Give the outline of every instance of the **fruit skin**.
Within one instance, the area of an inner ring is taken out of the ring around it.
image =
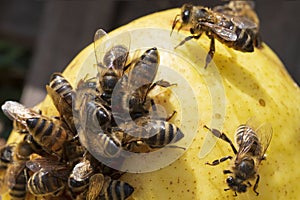
[[[289,75],[281,62],[272,50],[264,43],[262,49],[257,49],[252,53],[242,53],[229,48],[216,41],[216,52],[213,59],[222,78],[222,83],[226,95],[225,99],[226,105],[225,115],[212,115],[212,102],[217,100],[212,98],[203,77],[204,75],[213,77],[212,69],[208,66],[207,72],[202,75],[198,73],[190,66],[182,66],[177,62],[161,55],[161,60],[165,60],[187,80],[195,93],[198,105],[200,119],[195,137],[192,144],[182,157],[170,165],[158,171],[142,174],[126,174],[121,178],[136,189],[130,199],[290,199],[298,199],[300,195],[300,172],[299,168],[300,164],[299,154],[300,148],[300,90]],[[224,117],[223,131],[233,140],[234,132],[239,125],[246,122],[251,116],[256,116],[259,120],[271,122],[273,129],[273,137],[267,153],[267,160],[262,162],[259,171],[261,178],[257,191],[261,194],[257,197],[251,189],[244,194],[233,197],[233,191],[226,192],[222,189],[227,188],[225,181],[227,176],[222,174],[224,169],[230,169],[230,162],[226,162],[214,167],[207,166],[203,163],[228,155],[233,155],[229,145],[222,141],[218,140],[216,145],[206,157],[199,159],[198,155],[205,138],[209,134],[202,126],[211,124],[213,120]],[[171,9],[146,16],[136,20],[111,32],[111,35],[132,29],[149,27],[163,29],[170,32],[173,19],[176,14],[180,13],[180,9]],[[93,65],[94,61],[93,54],[93,43],[75,57],[62,74],[74,84],[81,66]],[[194,57],[204,60],[209,46],[209,39],[204,35],[197,40],[177,48],[186,54],[185,60]],[[44,114],[52,116],[57,112],[54,108],[51,99],[47,97],[39,106]],[[197,43],[206,50],[202,52],[191,51],[184,52],[193,43]],[[140,37],[155,39],[149,30],[141,31]],[[191,105],[183,105],[179,108],[175,105],[175,110],[183,112]],[[18,136],[13,132],[9,141],[15,141]],[[183,128],[184,124],[180,125],[180,120],[177,116],[173,121]],[[189,35],[188,31],[183,30],[180,32]],[[190,98],[182,94],[181,98]],[[177,34],[175,31],[171,37]]]

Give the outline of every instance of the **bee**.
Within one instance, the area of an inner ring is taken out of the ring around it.
[[[53,73],[51,76],[49,85],[46,85],[46,88],[47,92],[50,96],[55,106],[63,120],[64,120],[72,132],[76,135],[76,129],[74,123],[73,114],[72,107],[73,109],[74,93],[73,88],[71,85],[64,77],[61,73]]]
[[[117,117],[126,122],[148,114],[151,105],[154,105],[154,101],[148,97],[149,92],[157,86],[168,87],[172,85],[169,82],[161,80],[153,83],[159,67],[160,59],[159,53],[156,46],[145,51],[133,64],[128,73],[128,77],[124,75],[123,81],[121,89],[116,89],[117,94],[114,100],[115,101],[113,109],[113,116]],[[128,112],[130,115],[131,119],[127,119],[129,118]],[[118,103],[121,102],[121,104]]]
[[[126,130],[128,132],[123,137],[122,144],[124,149],[137,153],[144,153],[152,151],[156,149],[164,147],[167,145],[170,147],[176,147],[174,146],[170,146],[170,144],[176,143],[184,137],[184,135],[180,129],[172,123],[162,120],[155,119],[151,119],[150,120],[148,116],[144,116],[139,118],[134,121],[134,125]],[[134,136],[137,135],[138,137]],[[177,147],[180,148],[182,147]]]
[[[95,81],[89,80],[85,81],[81,80],[78,84],[76,91],[76,95],[75,110],[77,112],[76,117],[77,123],[76,121],[77,128],[81,128],[84,130],[88,129],[93,132],[96,133],[100,131],[104,131],[109,128],[112,120],[110,108],[99,96],[96,85],[97,84]]]
[[[211,129],[206,126],[203,126],[209,130],[212,134],[228,143],[229,143],[236,157],[235,156],[234,164],[231,170],[223,170],[224,174],[233,174],[227,178],[226,181],[229,188],[223,189],[226,191],[231,189],[235,192],[235,196],[239,193],[246,192],[247,188],[252,186],[249,180],[257,178],[253,187],[253,191],[258,195],[257,189],[260,178],[259,174],[257,172],[261,161],[265,159],[265,153],[270,143],[272,136],[272,128],[269,123],[265,123],[258,125],[255,118],[250,118],[246,124],[243,124],[238,127],[235,134],[235,140],[238,147],[238,151],[235,147],[230,139],[223,133],[215,129]],[[211,163],[205,163],[208,165],[214,166],[220,164],[220,163],[233,158],[232,156],[227,156],[218,160],[215,160]]]
[[[68,185],[72,192],[72,193],[77,194],[84,192],[87,187],[88,187],[89,181],[91,176],[95,174],[95,170],[92,165],[90,159],[88,159],[85,155],[82,160],[75,165],[68,179]]]
[[[26,125],[28,128],[29,133],[31,134],[33,138],[42,148],[46,152],[59,158],[62,158],[64,152],[63,151],[63,146],[65,142],[71,140],[73,137],[71,133],[65,128],[64,127],[59,120],[53,119],[48,118],[44,116],[39,116],[41,117],[34,117],[27,119],[26,120]]]
[[[173,22],[172,29],[173,31],[177,23],[180,23],[179,31],[183,26],[189,27],[192,35],[185,38],[177,47],[183,44],[191,39],[199,39],[204,31],[210,40],[210,49],[206,57],[205,69],[212,59],[214,55],[215,51],[215,38],[227,46],[236,50],[243,52],[253,52],[255,43],[254,40],[253,29],[256,29],[258,25],[256,23],[249,20],[245,21],[244,18],[239,16],[229,17],[221,12],[216,12],[221,10],[219,6],[215,11],[207,7],[199,6],[195,6],[191,4],[184,4],[181,9],[181,15],[177,15]]]
[[[63,194],[63,192],[67,183],[67,180],[71,170],[71,168],[65,164],[48,158],[43,157],[41,158],[37,158],[26,162],[26,167],[34,173],[29,179],[27,183],[27,188],[30,193],[36,196],[48,196],[57,197]]]
[[[109,105],[111,105],[111,99],[113,90],[115,86],[124,73],[126,69],[126,63],[128,58],[129,52],[129,48],[131,39],[129,33],[124,33],[122,37],[122,42],[116,45],[109,43],[112,42],[108,40],[108,46],[106,50],[103,44],[99,45],[99,44],[103,38],[107,37],[107,33],[104,30],[100,29],[95,32],[94,41],[95,55],[97,63],[98,75],[99,83],[98,88],[102,99]],[[115,40],[113,43],[117,43]]]

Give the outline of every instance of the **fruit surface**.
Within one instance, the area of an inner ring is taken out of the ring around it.
[[[203,68],[210,41],[204,35],[198,40],[192,40],[174,50],[174,47],[190,32],[183,30],[179,33],[175,32],[170,36],[171,27],[175,15],[180,13],[180,9],[172,9],[145,16],[117,29],[110,33],[111,37],[125,31],[131,30],[136,33],[131,34],[132,49],[145,48],[156,46],[161,49],[161,64],[176,72],[174,76],[170,73],[159,72],[159,76],[170,82],[177,82],[178,85],[158,92],[155,101],[164,106],[171,112],[176,109],[177,113],[171,121],[183,129],[184,135],[195,134],[192,143],[181,157],[170,165],[159,170],[147,173],[127,173],[120,178],[136,188],[131,198],[136,200],[161,199],[275,199],[299,199],[300,193],[300,161],[299,157],[300,145],[300,91],[298,86],[294,83],[281,62],[271,49],[264,43],[262,49],[257,49],[252,53],[242,53],[229,48],[216,41],[216,51],[213,61],[205,71]],[[210,162],[225,156],[233,154],[228,144],[211,136],[209,132],[202,127],[205,125],[220,129],[233,140],[236,128],[254,115],[261,122],[271,122],[273,129],[273,136],[267,152],[267,159],[259,166],[260,182],[257,190],[260,194],[256,196],[252,189],[235,197],[233,191],[223,191],[227,186],[225,182],[227,175],[223,175],[223,169],[230,169],[230,160],[214,167],[208,166],[204,162]],[[93,44],[91,44],[73,59],[62,74],[75,86],[83,72],[88,73],[86,69],[91,68],[95,63]],[[48,96],[39,106],[44,115],[54,116],[57,112]],[[13,132],[10,138],[10,142],[17,140],[18,134]],[[195,100],[193,106],[190,99]],[[184,80],[181,86],[180,80]],[[169,40],[171,45],[167,44]]]

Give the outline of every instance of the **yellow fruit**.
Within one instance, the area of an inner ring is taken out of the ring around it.
[[[216,40],[216,51],[213,61],[205,71],[203,67],[205,58],[209,47],[209,39],[204,35],[198,40],[192,40],[174,50],[174,48],[189,32],[183,30],[179,33],[175,32],[169,36],[173,19],[180,12],[179,8],[151,14],[136,20],[109,33],[112,38],[124,31],[132,30],[131,41],[131,49],[148,48],[155,46],[159,48],[161,55],[161,64],[165,66],[158,76],[179,84],[166,90],[158,91],[155,100],[166,107],[168,111],[177,110],[177,115],[171,120],[184,130],[185,137],[193,140],[187,151],[176,161],[163,169],[147,173],[136,174],[128,173],[120,178],[135,187],[135,191],[130,199],[184,199],[299,199],[300,192],[300,161],[298,152],[300,151],[300,91],[298,86],[294,83],[281,62],[271,49],[263,43],[263,49],[257,49],[252,53],[242,53],[226,47]],[[259,166],[260,182],[257,189],[260,194],[256,196],[252,189],[235,197],[233,191],[223,191],[227,186],[225,182],[227,175],[223,175],[223,169],[230,169],[230,160],[214,167],[208,166],[204,162],[210,162],[221,157],[233,154],[228,144],[211,136],[209,132],[202,127],[205,125],[220,129],[224,132],[233,140],[236,128],[254,115],[261,122],[271,122],[273,129],[273,136],[267,152],[267,159]],[[91,68],[95,62],[93,45],[91,44],[75,57],[63,73],[73,85]],[[50,98],[47,98],[38,106],[45,115],[53,116],[57,112],[54,108]],[[18,136],[13,132],[10,138],[10,142],[15,141]],[[195,133],[195,139],[191,138]]]

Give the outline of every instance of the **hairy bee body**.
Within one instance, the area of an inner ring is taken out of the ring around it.
[[[10,187],[9,194],[11,200],[25,200],[27,194],[26,185],[27,184],[26,173],[25,175],[26,171],[25,168],[23,167],[24,169],[15,173],[20,173],[18,174],[17,174],[14,180],[14,184]]]
[[[53,154],[61,158],[63,153],[63,147],[64,143],[72,138],[72,136],[59,122],[43,117],[39,117],[37,118],[31,118],[26,120],[26,125],[27,123],[28,130],[33,137],[34,140],[47,152],[51,154]]]
[[[246,13],[237,14],[237,8],[234,8],[235,4],[229,4],[229,6],[217,6],[212,9],[202,6],[195,6],[191,4],[184,4],[181,9],[181,14],[176,16],[173,22],[172,31],[178,22],[180,22],[180,28],[184,26],[189,27],[192,35],[188,37],[177,46],[179,46],[183,44],[187,41],[194,38],[196,39],[200,38],[201,34],[204,33],[209,37],[211,41],[210,45],[210,49],[206,58],[205,69],[213,58],[215,51],[215,38],[221,42],[229,47],[242,52],[254,52],[254,46],[260,46],[260,42],[258,38],[258,18],[253,20],[252,22],[252,18],[247,18]],[[252,9],[251,11],[255,13]]]
[[[87,159],[83,159],[83,160],[76,164],[73,169],[68,179],[68,185],[72,192],[73,193],[78,194],[84,192],[85,190],[88,186],[90,177],[94,174],[94,170],[89,160]]]
[[[76,130],[73,117],[73,110],[74,93],[73,88],[71,85],[64,77],[61,73],[53,73],[50,79],[49,87],[48,85],[46,86],[47,92],[50,96],[52,99],[52,101],[59,113],[61,117],[66,123],[75,136]]]
[[[216,136],[230,144],[231,147],[235,155],[234,163],[231,170],[223,170],[224,174],[232,174],[226,180],[228,187],[224,190],[232,190],[236,193],[241,193],[246,192],[248,187],[251,187],[249,180],[256,179],[255,183],[253,187],[253,191],[258,195],[259,194],[256,190],[260,179],[258,172],[258,168],[261,161],[265,159],[265,153],[270,143],[272,136],[272,126],[268,123],[258,124],[255,118],[250,118],[246,124],[243,124],[238,127],[235,133],[235,140],[238,147],[238,151],[234,146],[230,139],[223,133],[215,129],[210,129],[206,126],[204,127],[208,129]],[[205,163],[212,166],[217,165],[229,159],[233,159],[233,156],[227,156],[217,160],[216,160],[211,163]]]
[[[61,179],[58,177],[54,176],[49,172],[46,170],[41,169],[33,174],[29,179],[27,185],[28,191],[32,194],[36,196],[45,196],[50,195],[55,196],[59,196],[64,188],[66,183]]]
[[[132,186],[125,182],[118,180],[113,180],[109,178],[110,179],[106,179],[100,195],[97,199],[100,200],[124,200],[130,196],[133,193],[134,189]]]

